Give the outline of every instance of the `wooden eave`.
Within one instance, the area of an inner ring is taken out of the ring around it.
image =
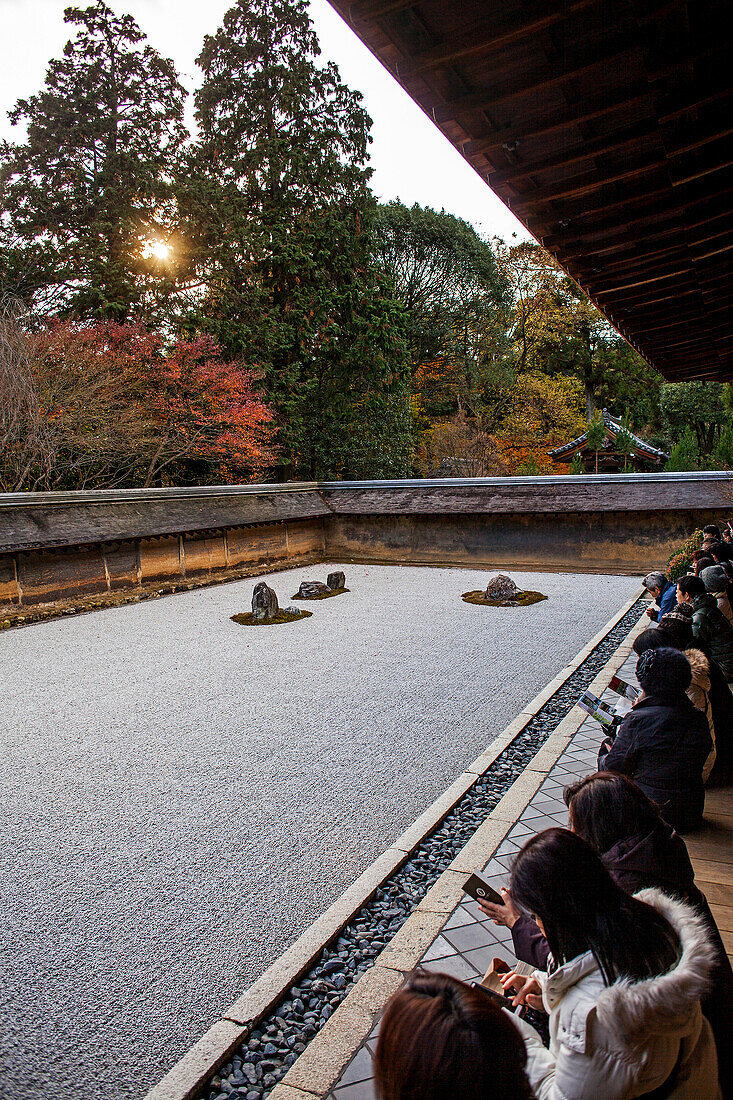
[[[484,0],[448,4],[441,0],[330,0],[346,21],[489,185],[648,362],[669,379],[732,379],[733,219],[730,200],[733,171],[730,11],[721,0],[568,0],[564,3]]]

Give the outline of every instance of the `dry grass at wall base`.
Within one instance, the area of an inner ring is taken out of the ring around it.
[[[295,612],[287,611],[280,609],[275,616],[269,619],[261,619],[255,618],[252,612],[241,613],[236,615],[231,616],[231,620],[237,624],[249,626],[264,626],[281,625],[287,623],[295,622],[305,618],[312,617],[312,613],[304,610]]]
[[[302,596],[296,593],[290,599],[303,601],[314,600],[321,600],[347,593],[351,590],[345,587],[318,594],[311,596]]]
[[[472,604],[499,607],[509,607],[528,606],[546,600],[548,597],[541,593],[533,591],[519,591],[514,599],[488,599],[481,590],[464,593],[461,597],[463,601]]]

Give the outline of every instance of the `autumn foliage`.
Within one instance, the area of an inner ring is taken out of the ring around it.
[[[85,325],[60,320],[35,333],[26,334],[19,319],[7,313],[0,329],[0,442],[4,443],[0,463],[0,487],[7,491],[155,485],[201,481],[254,479],[274,461],[272,413],[258,393],[254,372],[222,360],[217,344],[209,337],[177,341],[167,348],[161,335],[138,324],[101,323]]]

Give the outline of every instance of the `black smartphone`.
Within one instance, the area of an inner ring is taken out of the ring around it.
[[[479,990],[496,1004],[497,1007],[505,1009],[521,1018],[525,1015],[526,1009],[526,1005],[512,1006],[512,1000],[511,996],[500,995],[489,989],[479,982],[474,981],[469,983],[471,987]]]
[[[483,877],[479,872],[473,872],[463,885],[463,890],[476,901],[485,900],[498,905],[505,905],[504,899]]]
[[[483,985],[480,982],[474,981],[470,983],[471,987],[479,990],[492,1000],[498,1007],[507,1008],[511,1008],[511,999],[507,997],[497,993]]]

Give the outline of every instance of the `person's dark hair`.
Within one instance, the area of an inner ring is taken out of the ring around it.
[[[693,576],[684,576],[678,580],[677,584],[680,590],[683,594],[691,596],[693,599],[705,594],[706,590],[703,582],[699,577]]]
[[[572,831],[588,843],[601,857],[620,841],[628,837],[648,835],[658,826],[661,820],[657,807],[633,780],[624,775],[607,772],[598,772],[564,788],[563,797],[569,811]]]
[[[497,1100],[529,1100],[533,1095],[525,1071],[527,1056],[524,1041],[508,1016],[484,993],[446,975],[418,971],[389,1001],[381,1023],[374,1063],[377,1095],[381,1100],[473,1100],[477,1097],[491,1097]]]
[[[656,649],[668,646],[668,643],[658,628],[650,628],[641,632],[634,640],[632,647],[635,653],[639,656],[648,649]]]
[[[713,524],[704,526],[702,530],[703,537],[712,535],[718,540],[716,541],[721,541],[721,534],[720,530],[718,526]]]
[[[721,541],[711,544],[708,548],[708,554],[718,561],[726,561],[730,560],[730,547]]]
[[[627,894],[614,882],[598,855],[585,840],[566,829],[552,828],[532,837],[514,859],[511,876],[511,894],[517,905],[541,919],[554,963],[560,965],[588,951],[592,952],[608,985],[621,978],[638,981],[666,973],[679,957],[680,942],[670,924],[652,907]]]
[[[659,621],[658,633],[661,639],[661,644],[684,652],[690,648],[699,648],[699,643],[694,639],[691,620],[686,621],[665,615]]]
[[[697,559],[695,559],[694,564],[695,575],[698,577],[703,569],[716,564],[713,558],[709,554],[705,553],[699,555]]]

